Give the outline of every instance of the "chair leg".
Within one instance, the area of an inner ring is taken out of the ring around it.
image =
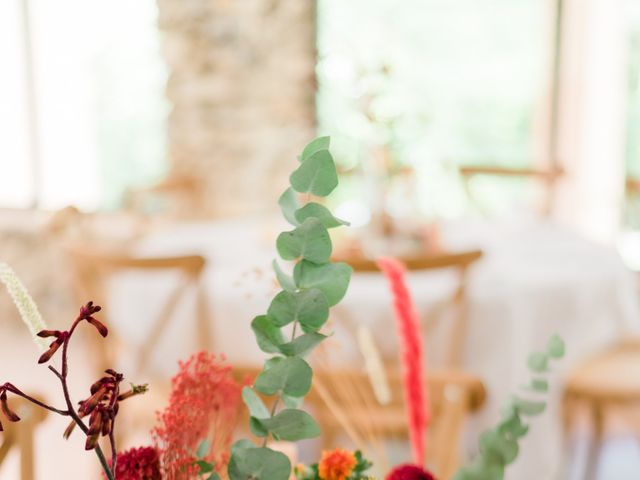
[[[468,411],[468,395],[462,388],[448,384],[445,388],[445,401],[442,408],[440,429],[442,433],[438,437],[438,449],[439,457],[436,461],[437,469],[440,479],[445,480],[452,478],[458,466],[460,451],[460,439],[465,417]]]
[[[21,480],[34,480],[35,476],[34,467],[34,430],[31,418],[25,418],[18,427],[17,432],[18,445],[20,452],[20,458]]]
[[[596,480],[598,474],[599,458],[601,453],[604,431],[604,415],[603,408],[600,404],[596,403],[591,406],[591,418],[593,426],[593,438],[589,449],[586,468],[586,480]]]

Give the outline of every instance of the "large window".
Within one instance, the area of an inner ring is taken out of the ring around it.
[[[115,208],[121,203],[124,189],[153,181],[163,173],[165,166],[164,141],[164,121],[167,109],[163,99],[163,90],[166,76],[159,52],[159,40],[155,22],[157,14],[154,0],[55,0],[1,0],[0,5],[0,57],[2,64],[0,83],[0,207],[38,207],[52,209],[71,204],[90,209]],[[24,12],[28,1],[30,24],[25,23]]]
[[[548,96],[552,27],[547,3],[536,0],[408,0],[400,2],[381,0],[319,0],[319,86],[318,105],[321,130],[334,136],[339,160],[344,167],[366,172],[379,150],[392,171],[413,171],[422,213],[443,216],[458,214],[467,204],[457,173],[459,164],[502,165],[512,167],[529,166],[544,154],[540,139]],[[359,188],[355,182],[346,182],[352,193]]]

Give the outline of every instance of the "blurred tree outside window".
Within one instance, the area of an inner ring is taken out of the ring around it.
[[[636,0],[629,0],[625,2],[628,33],[628,89],[626,147],[626,168],[628,183],[626,198],[623,214],[623,230],[619,240],[619,246],[620,252],[628,266],[635,270],[640,270],[640,129],[640,3]]]
[[[160,40],[156,25],[157,8],[154,0],[113,0],[106,2],[95,0],[30,0],[30,41],[33,48],[33,60],[39,160],[35,173],[29,146],[28,103],[30,94],[26,88],[25,67],[26,58],[24,25],[22,16],[23,0],[3,0],[0,4],[0,52],[7,64],[0,82],[0,130],[3,151],[0,157],[0,207],[29,207],[36,201],[39,208],[54,209],[71,204],[90,210],[111,209],[121,206],[125,189],[157,181],[165,172],[165,120],[168,110],[163,94],[166,74],[160,54]]]
[[[549,66],[549,14],[539,0],[406,0],[400,3],[381,0],[320,0],[318,8],[318,114],[321,133],[332,134],[338,162],[345,169],[353,169],[365,175],[353,175],[342,183],[344,200],[372,194],[366,175],[380,163],[379,152],[384,151],[382,162],[391,174],[412,178],[415,202],[422,216],[446,217],[459,215],[469,207],[457,170],[458,166],[476,164],[515,167],[529,166],[540,154],[535,133],[541,102],[545,100]],[[524,193],[526,182],[478,177],[480,200],[490,209],[499,210],[504,203],[504,189],[517,194]],[[399,197],[396,205],[386,205],[391,209],[400,209],[408,203]],[[406,185],[397,188],[406,191]]]

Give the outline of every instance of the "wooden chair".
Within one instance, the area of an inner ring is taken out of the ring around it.
[[[543,184],[545,191],[544,199],[541,208],[541,212],[544,216],[548,216],[551,212],[554,203],[556,187],[558,182],[565,173],[561,167],[555,166],[546,169],[542,168],[538,169],[532,168],[516,168],[496,166],[459,166],[459,172],[462,178],[465,189],[469,198],[474,199],[470,185],[472,178],[479,176],[491,176],[505,178],[524,178],[537,180]]]
[[[136,373],[143,373],[147,368],[152,355],[169,324],[177,306],[191,288],[195,289],[197,297],[195,321],[196,325],[196,335],[195,342],[198,348],[206,349],[211,347],[210,322],[206,299],[201,284],[201,278],[206,266],[206,260],[201,256],[184,256],[144,258],[92,250],[86,248],[68,246],[67,250],[73,274],[74,288],[79,304],[91,300],[104,307],[107,315],[109,311],[107,288],[107,283],[114,275],[130,271],[138,271],[147,273],[176,271],[181,274],[181,279],[173,291],[164,302],[160,314],[149,327],[147,339],[137,353],[135,363]],[[110,322],[109,326],[112,333],[108,341],[98,340],[96,346],[99,359],[100,368],[113,365],[113,349],[108,347],[122,342],[122,337]]]
[[[35,480],[35,464],[34,435],[38,425],[44,421],[48,413],[45,409],[39,408],[28,402],[20,398],[16,398],[12,400],[12,406],[21,418],[20,422],[15,423],[3,421],[4,432],[0,433],[0,468],[9,453],[13,450],[19,450],[20,456],[20,480]],[[3,479],[4,475],[0,474]]]
[[[383,441],[391,439],[406,439],[408,435],[406,409],[403,397],[402,379],[399,370],[391,367],[387,372],[392,394],[389,404],[380,404],[376,399],[370,379],[366,373],[355,369],[335,370],[315,370],[309,402],[322,428],[323,440],[327,447],[333,447],[339,434],[344,433],[354,442],[357,448],[376,452],[377,461],[385,462]],[[464,422],[471,413],[476,411],[483,405],[485,398],[484,386],[478,378],[455,370],[429,372],[427,382],[430,398],[430,406],[433,417],[429,433],[428,460],[440,480],[449,480],[458,468],[460,453],[460,443]]]
[[[483,254],[479,249],[462,252],[420,255],[399,258],[411,272],[432,272],[444,270],[455,270],[457,274],[457,284],[451,297],[443,300],[433,307],[423,320],[423,330],[427,333],[433,328],[447,308],[452,307],[455,311],[455,316],[452,323],[444,360],[441,366],[449,368],[461,367],[462,359],[462,352],[466,336],[468,309],[466,290],[468,274],[471,267],[482,258]],[[337,261],[343,261],[351,265],[355,273],[363,273],[380,272],[375,260],[362,257],[352,257],[350,258],[336,258]],[[349,318],[348,312],[338,308],[340,319],[348,323],[354,323]]]
[[[585,477],[589,480],[595,480],[601,447],[608,420],[615,413],[633,413],[633,409],[640,407],[640,340],[633,339],[622,342],[595,356],[576,368],[568,377],[564,391],[563,406],[564,428],[567,439],[578,418],[578,413],[586,413],[592,428],[592,436]],[[640,434],[640,426],[636,421],[635,431]],[[629,426],[634,422],[628,422]]]

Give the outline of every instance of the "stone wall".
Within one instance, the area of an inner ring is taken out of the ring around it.
[[[315,2],[311,0],[158,0],[160,28],[163,34],[163,50],[170,74],[166,93],[172,106],[168,128],[168,151],[174,177],[195,176],[202,179],[205,187],[203,213],[216,216],[259,211],[273,204],[285,185],[286,175],[293,167],[297,153],[315,132]]]

